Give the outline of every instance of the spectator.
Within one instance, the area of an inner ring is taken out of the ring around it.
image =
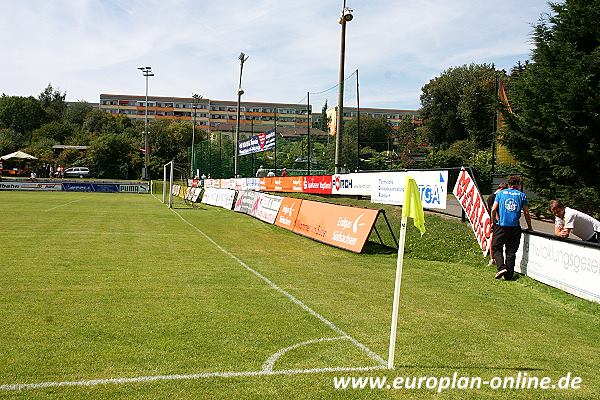
[[[504,182],[503,182],[498,185],[496,190],[488,197],[487,202],[487,209],[490,214],[497,194],[502,190],[506,189],[509,186]],[[493,257],[493,252],[490,248],[489,256],[490,254],[490,259],[488,265],[492,265],[496,263]],[[493,236],[497,228],[494,220],[492,220],[493,227],[492,230],[492,239],[493,241]]]
[[[53,177],[54,172],[54,169],[52,165],[49,165],[48,170],[48,172],[49,178],[53,178],[54,176]]]
[[[263,167],[263,165],[260,165],[257,171],[255,176],[261,178],[266,176],[266,171]]]
[[[521,191],[522,187],[522,179],[518,176],[511,176],[508,180],[508,188],[497,193],[491,212],[491,218],[493,222],[497,221],[497,228],[494,234],[492,244],[492,250],[498,271],[495,276],[496,280],[504,277],[505,281],[513,278],[516,254],[520,243],[521,233],[520,221],[521,211],[523,211],[526,221],[528,230],[532,230],[531,219],[528,207],[528,201],[526,195]],[[504,257],[504,251],[506,251],[506,257]]]
[[[30,175],[30,179],[32,182],[36,181],[37,176],[35,172],[33,170]]]
[[[288,175],[287,169],[284,167],[282,170],[281,176],[283,177],[287,177]]]
[[[600,243],[600,221],[580,211],[564,206],[560,200],[552,200],[550,203],[550,210],[555,217],[555,235],[565,239],[572,233],[576,236],[585,241],[593,243]]]
[[[276,174],[272,171],[270,171],[267,173],[267,177],[274,177],[275,175]]]

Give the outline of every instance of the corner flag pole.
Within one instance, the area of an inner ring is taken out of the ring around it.
[[[393,304],[389,351],[388,356],[388,369],[394,369],[394,364],[395,348],[397,327],[399,303],[404,251],[408,218],[409,217],[413,218],[414,224],[420,231],[422,236],[425,232],[424,219],[424,215],[418,187],[415,180],[407,175],[405,186],[405,195],[402,210],[401,226],[398,245],[398,254]]]
[[[408,217],[403,214],[401,222],[401,227],[399,239],[397,264],[395,282],[392,317],[388,361],[388,369],[393,369],[394,365],[395,349],[396,336],[398,316],[399,302],[403,264],[403,259],[406,235]]]

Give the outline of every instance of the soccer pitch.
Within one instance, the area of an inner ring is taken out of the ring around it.
[[[400,307],[395,371],[382,370],[387,351],[396,255],[383,252],[356,254],[329,247],[239,213],[208,206],[168,210],[154,195],[0,192],[0,305],[0,398],[391,398],[591,398],[600,395],[599,306],[522,278],[512,282],[495,281],[464,224],[427,216],[428,233],[421,240],[416,234],[409,236]],[[515,374],[519,371],[557,378],[569,372],[584,379],[580,390],[563,391],[449,390],[439,394],[430,390],[334,390],[334,376],[452,376],[453,372],[486,378]]]

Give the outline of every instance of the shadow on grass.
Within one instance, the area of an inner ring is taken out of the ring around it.
[[[383,245],[379,243],[368,241],[365,245],[363,249],[363,253],[366,254],[393,254],[397,253],[398,250],[396,248],[385,245]]]

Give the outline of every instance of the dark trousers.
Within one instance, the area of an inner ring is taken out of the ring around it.
[[[505,269],[508,271],[504,276],[507,280],[512,279],[514,274],[514,270],[516,255],[520,242],[521,234],[521,227],[506,227],[498,226],[494,233],[492,245],[492,251],[498,270]],[[506,260],[504,256],[504,251],[506,251]]]
[[[587,240],[587,242],[594,243],[600,243],[600,232],[595,232],[595,234]]]

